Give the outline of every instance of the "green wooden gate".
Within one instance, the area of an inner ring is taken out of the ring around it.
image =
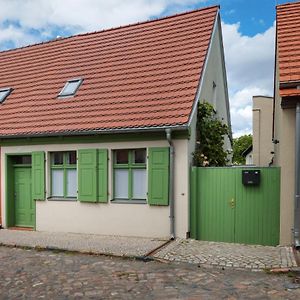
[[[261,180],[259,185],[255,186],[246,186],[242,184],[242,170],[251,170],[251,168],[228,167],[222,168],[203,168],[193,167],[191,173],[191,186],[190,219],[191,237],[200,240],[267,245],[279,245],[279,222],[280,200],[280,169],[275,167],[265,168],[254,168],[261,171]]]

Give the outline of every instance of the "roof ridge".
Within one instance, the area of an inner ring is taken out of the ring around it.
[[[4,50],[0,51],[0,54],[29,48],[56,42],[69,39],[76,37],[85,36],[91,35],[99,33],[112,31],[124,28],[128,28],[136,26],[150,23],[155,22],[162,20],[170,19],[176,17],[190,14],[195,13],[200,11],[204,11],[209,9],[216,8],[220,9],[220,5],[211,5],[205,7],[199,8],[170,15],[156,18],[144,21],[132,23],[124,25],[95,31],[76,34],[69,36],[65,37],[61,37],[50,40],[45,41],[27,45],[20,47]]]

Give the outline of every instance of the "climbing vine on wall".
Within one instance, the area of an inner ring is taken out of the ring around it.
[[[228,151],[224,150],[224,137],[229,134],[229,129],[227,125],[222,123],[222,121],[218,119],[214,110],[213,106],[208,103],[201,103],[198,107],[197,132],[197,140],[196,149],[194,153],[194,166],[225,166],[228,162]]]

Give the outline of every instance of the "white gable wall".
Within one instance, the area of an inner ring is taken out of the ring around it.
[[[231,126],[230,121],[229,103],[227,87],[227,83],[222,41],[220,20],[218,17],[213,34],[211,44],[208,53],[206,64],[203,70],[203,76],[197,96],[200,103],[207,102],[213,105],[217,113],[217,115],[226,125]],[[196,123],[197,111],[195,108],[191,123],[191,136],[189,146],[190,159],[195,149],[196,136],[195,132],[196,128]],[[225,150],[230,150],[231,146],[230,139],[226,137],[224,146]]]

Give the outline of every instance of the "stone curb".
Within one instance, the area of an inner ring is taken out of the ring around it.
[[[29,245],[23,245],[4,243],[0,243],[1,248],[2,247],[15,248],[24,249],[28,249],[38,251],[49,251],[54,252],[69,253],[80,254],[96,256],[100,256],[113,257],[127,259],[142,261],[146,262],[153,261],[162,261],[161,259],[157,259],[153,257],[149,256],[136,256],[124,254],[122,255],[118,255],[113,253],[103,252],[99,252],[91,250],[73,250],[58,247],[54,246],[41,246],[37,245],[33,246]]]

